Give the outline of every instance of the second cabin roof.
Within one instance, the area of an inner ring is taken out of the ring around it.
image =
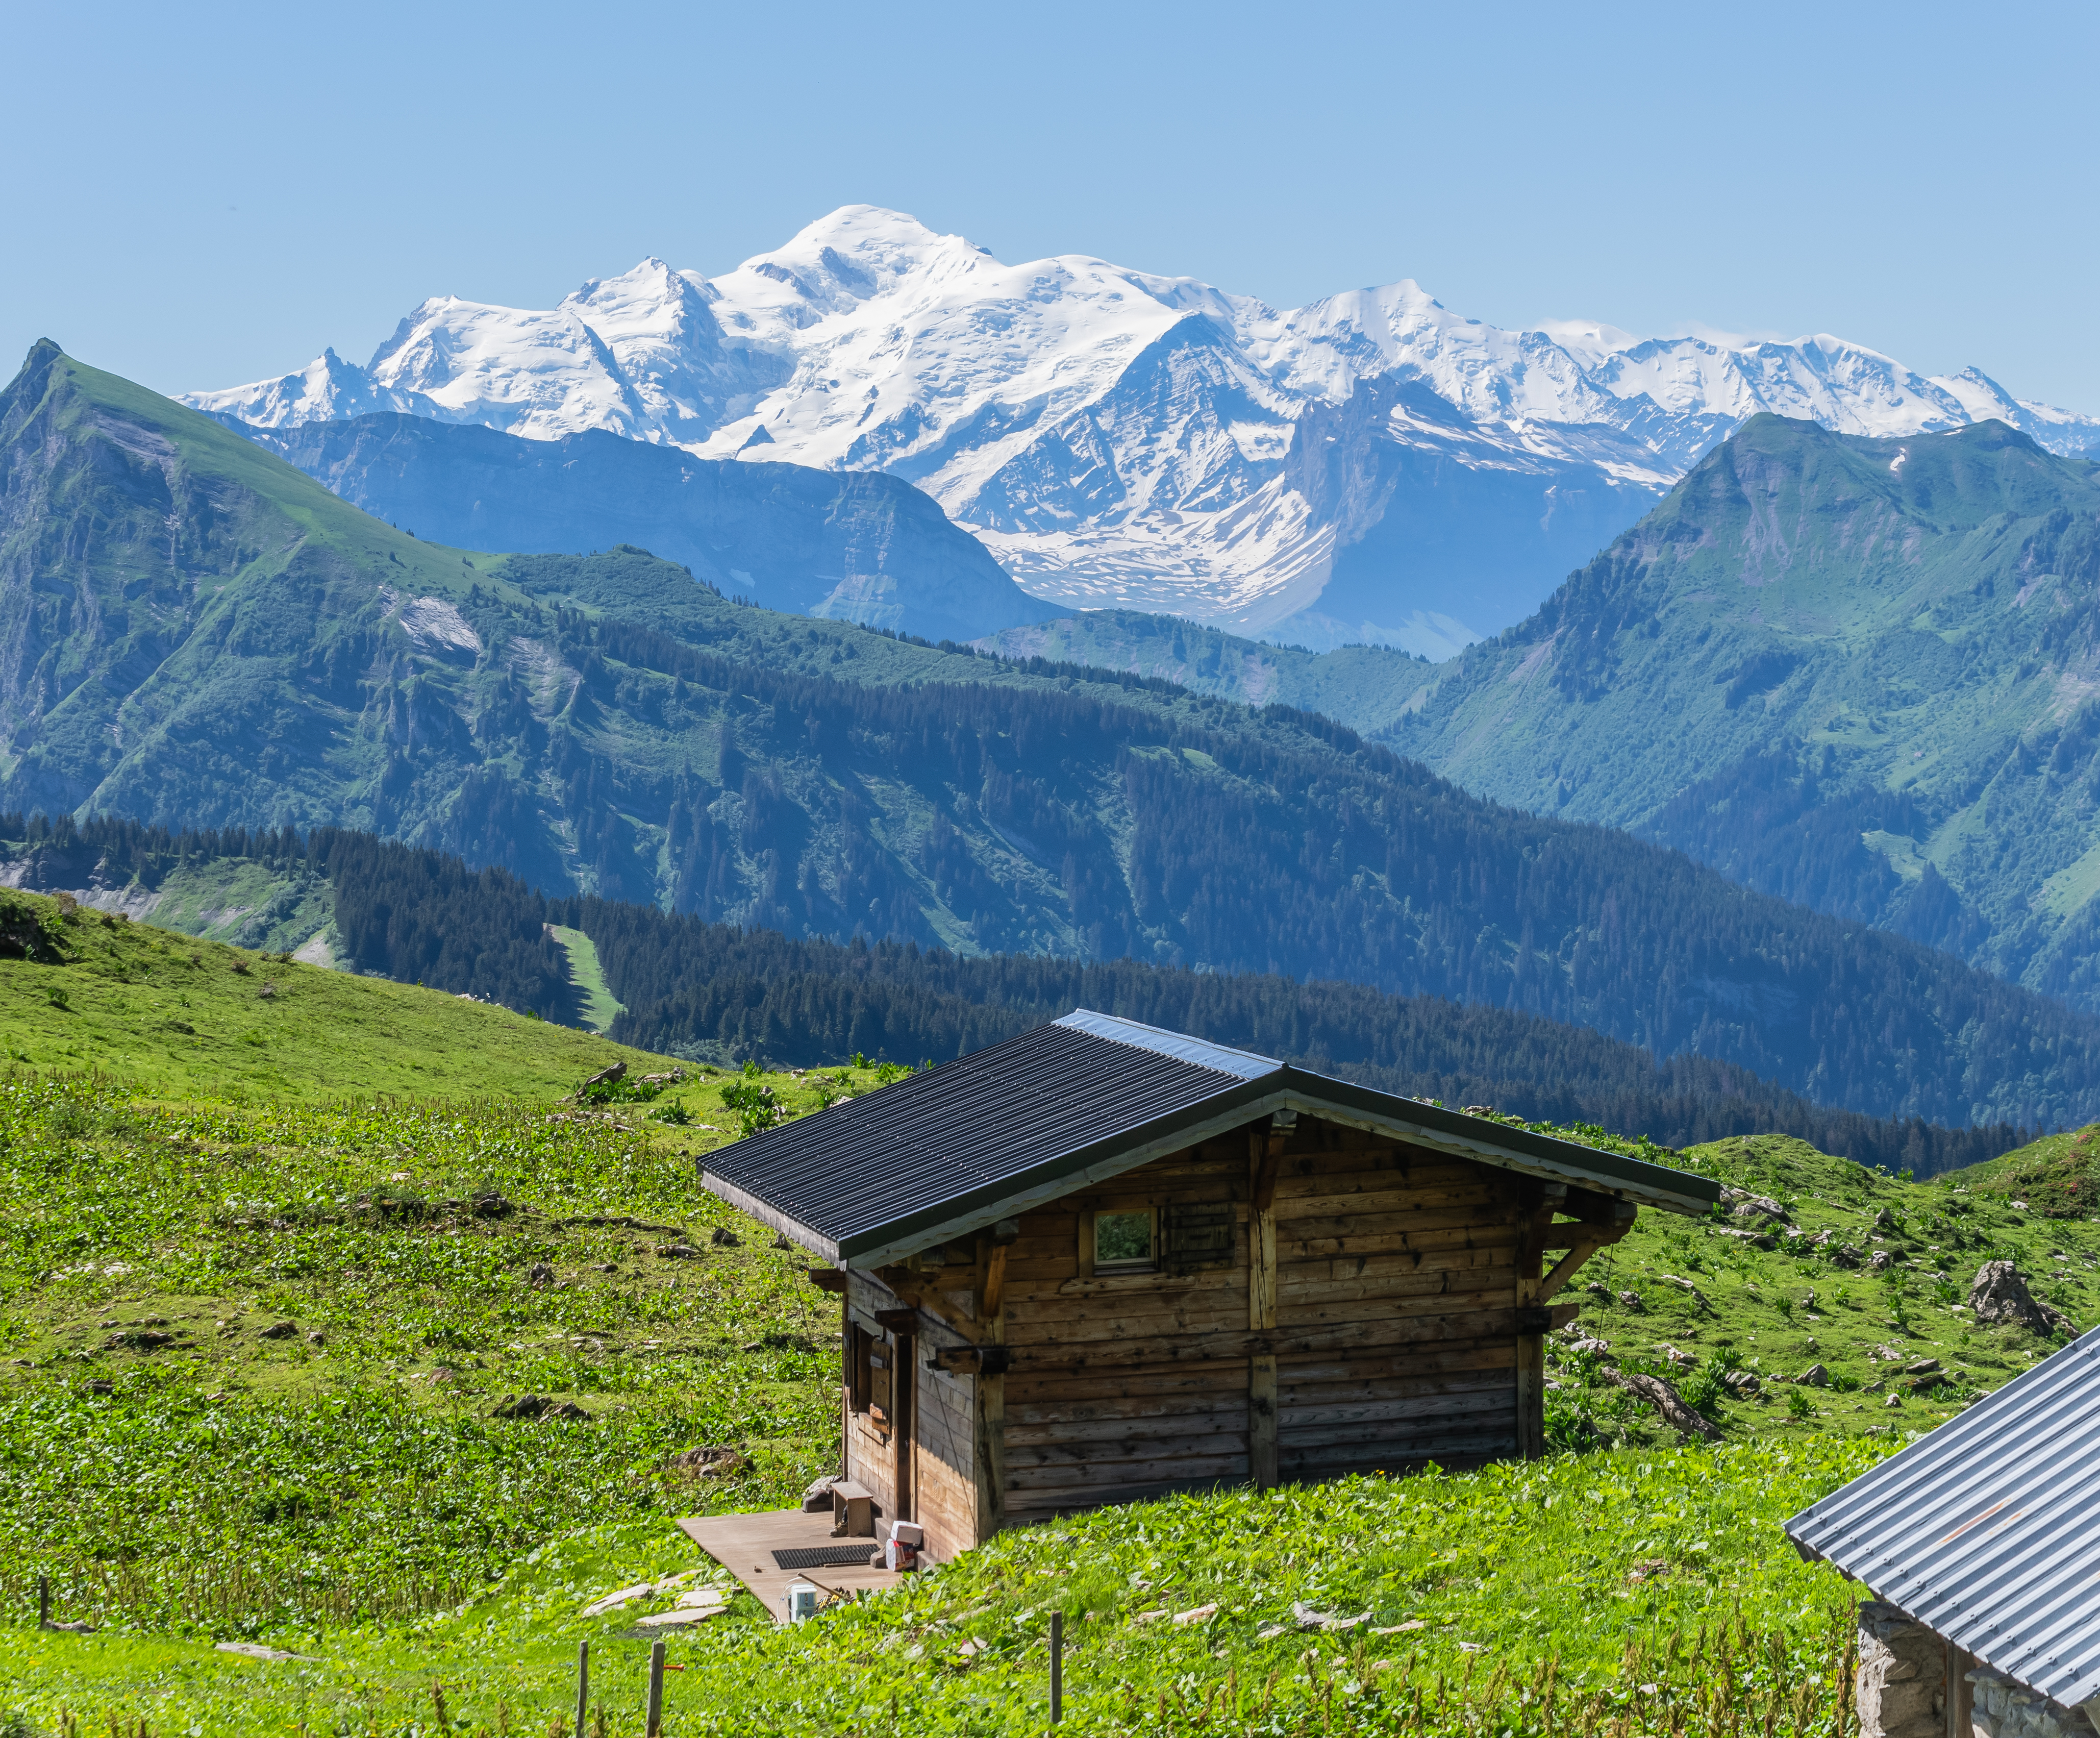
[[[1353,1084],[1273,1059],[1083,1008],[1012,1039],[719,1149],[706,1161],[705,1186],[827,1259],[854,1268],[876,1268],[994,1224],[1277,1111],[1299,1112],[1491,1165],[1688,1215],[1702,1215],[1719,1197],[1713,1180]]]

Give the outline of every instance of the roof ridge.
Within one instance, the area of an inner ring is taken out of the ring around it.
[[[1286,1065],[1277,1059],[1215,1043],[1128,1019],[1079,1008],[1052,1023],[1057,1026],[1210,1070],[1242,1080],[1252,1080],[1280,1070]]]

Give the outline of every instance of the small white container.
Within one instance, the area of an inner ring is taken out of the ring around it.
[[[798,1581],[790,1584],[784,1595],[787,1613],[790,1623],[799,1622],[814,1617],[817,1612],[819,1596],[819,1590],[810,1582]]]

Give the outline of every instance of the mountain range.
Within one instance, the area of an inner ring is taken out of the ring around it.
[[[678,448],[630,440],[600,430],[539,440],[393,412],[266,430],[220,418],[376,517],[456,548],[481,551],[572,552],[639,542],[725,593],[789,613],[913,632],[929,637],[968,639],[1061,613],[1022,592],[977,540],[953,525],[929,497],[902,479],[877,472],[824,470],[784,462],[740,463],[698,458]]]
[[[1745,883],[1820,909],[1889,926],[2082,1006],[2100,1003],[2100,463],[2055,456],[2001,422],[1900,439],[1839,435],[1809,422],[1760,416],[1700,462],[1660,507],[1568,581],[1535,615],[1437,671],[1396,709],[1388,684],[1335,712],[1379,711],[1379,737],[1485,796],[1534,810],[1622,827],[1683,849]]]
[[[711,278],[651,258],[619,276],[589,281],[553,310],[520,310],[438,296],[415,308],[362,368],[327,351],[298,373],[184,398],[186,403],[270,429],[391,412],[551,440],[596,430],[718,458],[761,457],[830,470],[885,471],[922,487],[1032,594],[1065,607],[1161,612],[1310,648],[1375,641],[1440,658],[1526,615],[1562,577],[1639,518],[1715,442],[1760,411],[1810,418],[1843,434],[1899,438],[1996,417],[2067,455],[2100,450],[2100,421],[2014,398],[1976,370],[1926,377],[1875,351],[1824,334],[1778,343],[1635,337],[1590,322],[1507,331],[1449,311],[1411,280],[1326,298],[1295,310],[1075,254],[1013,265],[893,211],[848,205],[730,272]]]
[[[1688,1054],[1732,1065],[1824,1105],[1951,1123],[2082,1122],[2100,1109],[2100,1021],[1903,937],[1785,904],[1623,832],[1499,808],[1321,717],[1273,704],[1252,708],[1149,679],[1037,661],[1015,663],[734,602],[678,567],[627,545],[589,555],[488,554],[437,545],[372,517],[217,421],[74,361],[44,343],[0,396],[0,808],[55,815],[120,814],[165,828],[355,827],[510,871],[530,884],[805,938],[882,938],[960,955],[1030,955],[1347,981],[1582,1025],[1665,1059]]]

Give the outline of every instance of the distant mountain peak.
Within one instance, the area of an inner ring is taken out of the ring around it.
[[[1282,311],[1192,278],[1158,276],[1077,254],[1009,264],[906,213],[866,204],[843,205],[713,279],[651,257],[538,311],[437,298],[418,307],[362,372],[327,356],[302,373],[183,400],[271,427],[390,408],[546,439],[594,428],[726,458],[751,450],[755,427],[769,430],[765,457],[836,470],[889,470],[924,488],[1035,593],[1074,607],[1122,607],[1183,615],[1240,631],[1317,641],[1328,619],[1374,624],[1436,617],[1476,636],[1516,620],[1747,417],[1767,410],[1860,435],[1912,434],[1998,417],[2061,453],[2100,452],[2100,420],[2014,399],[1977,370],[1925,377],[1881,352],[1820,332],[1789,340],[1711,334],[1639,339],[1601,320],[1549,321],[1511,331],[1452,311],[1412,278],[1343,293]],[[1473,533],[1488,520],[1497,526],[1492,555]],[[1210,324],[1160,342],[1191,315]],[[1392,642],[1432,651],[1396,628]]]

